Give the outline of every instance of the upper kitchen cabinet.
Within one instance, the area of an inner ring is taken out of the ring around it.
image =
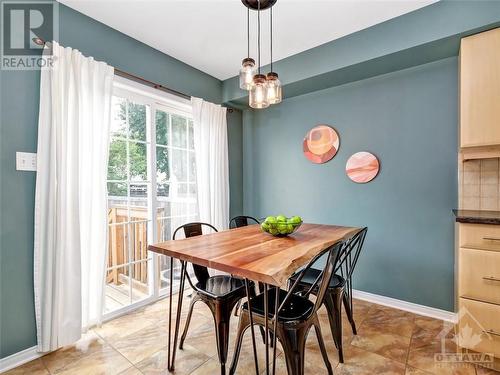
[[[462,39],[460,53],[460,144],[461,148],[485,146],[500,146],[500,28],[473,35]]]

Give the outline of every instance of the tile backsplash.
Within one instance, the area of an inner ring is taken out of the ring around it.
[[[460,208],[465,209],[488,210],[500,210],[500,158],[490,158],[492,159],[469,160],[465,161],[460,164],[460,193],[459,198],[460,204]]]

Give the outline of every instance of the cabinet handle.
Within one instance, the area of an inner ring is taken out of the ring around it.
[[[500,333],[496,332],[492,329],[487,329],[489,330],[483,330],[483,333],[500,337]]]
[[[483,237],[483,240],[492,241],[500,241],[500,238],[494,237]]]
[[[491,281],[495,281],[500,282],[500,278],[492,277],[494,276],[483,276],[483,279],[486,280]]]

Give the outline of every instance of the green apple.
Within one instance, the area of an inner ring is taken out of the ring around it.
[[[293,217],[289,219],[289,222],[293,224],[300,224],[302,222],[302,218],[299,216],[293,216]]]
[[[266,232],[268,232],[270,228],[268,223],[264,222],[261,225],[261,229]]]
[[[277,229],[273,228],[270,228],[269,233],[273,235],[277,235],[279,233]]]
[[[291,234],[294,230],[294,226],[292,224],[288,224],[286,225],[287,229],[287,234]]]
[[[278,227],[278,230],[280,234],[288,234],[288,225],[284,223],[279,223],[277,227]]]
[[[286,224],[287,218],[283,215],[279,215],[276,217],[276,221],[279,222],[285,222]]]
[[[265,222],[269,224],[274,224],[278,221],[277,220],[274,216],[268,216],[267,218],[266,216]]]

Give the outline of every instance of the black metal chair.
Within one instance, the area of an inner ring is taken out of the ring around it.
[[[343,364],[342,327],[341,309],[343,304],[353,332],[356,336],[357,332],[353,314],[352,289],[352,275],[360,254],[365,238],[367,231],[366,227],[356,233],[356,234],[346,241],[345,247],[339,260],[338,268],[331,278],[323,302],[327,310],[332,335],[339,354],[339,362]],[[303,275],[298,273],[290,278],[289,285],[293,283],[302,275],[302,278],[296,289],[299,294],[306,293],[316,295],[319,293],[319,289],[315,287],[311,289],[315,281],[322,272],[321,270],[310,267]]]
[[[260,224],[258,220],[254,217],[241,215],[242,216],[237,216],[232,218],[229,223],[229,229],[233,229],[246,226],[253,224]],[[236,316],[238,316],[238,312],[240,307],[241,301],[239,301],[235,309],[234,314]],[[261,291],[263,286],[259,285],[259,286],[259,291]]]
[[[329,374],[334,374],[328,357],[322,335],[317,311],[322,304],[328,288],[329,280],[337,268],[338,261],[343,249],[344,242],[340,241],[323,251],[308,264],[297,278],[294,284],[288,292],[277,287],[269,293],[266,285],[263,293],[251,298],[242,305],[235,345],[235,350],[229,373],[234,374],[237,366],[244,333],[247,329],[255,324],[270,330],[273,342],[274,356],[276,355],[276,339],[280,341],[284,351],[288,374],[295,375],[304,375],[305,344],[310,329],[314,327],[321,353]],[[295,294],[295,290],[305,274],[316,261],[327,253],[327,259],[323,271],[311,286],[310,291],[301,295]],[[316,301],[314,303],[308,299],[309,293],[316,288],[318,289]],[[268,305],[275,306],[274,311],[270,311]]]
[[[232,229],[247,226],[253,224],[259,224],[258,220],[250,216],[236,216],[231,219],[229,223],[229,228]]]
[[[195,303],[201,301],[205,303],[211,311],[215,322],[216,338],[219,361],[221,365],[221,374],[225,375],[225,367],[227,358],[229,337],[229,325],[232,310],[239,301],[246,296],[245,282],[241,279],[230,275],[220,275],[210,276],[207,267],[192,264],[194,272],[197,281],[195,284],[187,274],[186,277],[193,290],[193,292],[185,325],[178,348],[182,349],[187,334]],[[216,232],[218,230],[210,224],[198,222],[194,222],[183,225],[176,229],[173,235],[174,241],[179,230],[183,230],[186,238],[191,237],[198,236],[203,234],[203,227],[209,228]],[[252,286],[251,290],[255,290]]]

